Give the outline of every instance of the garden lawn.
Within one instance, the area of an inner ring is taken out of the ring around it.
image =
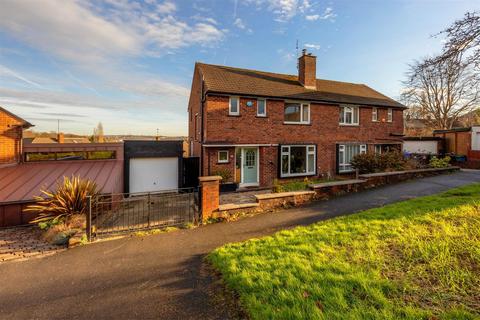
[[[480,319],[480,184],[473,184],[436,195],[418,198],[311,225],[277,233],[272,236],[224,246],[215,250],[208,256],[209,260],[222,275],[226,285],[237,293],[242,309],[253,319]]]

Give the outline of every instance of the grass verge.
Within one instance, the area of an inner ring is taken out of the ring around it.
[[[474,184],[436,195],[414,199],[311,225],[277,233],[272,236],[224,246],[213,251],[207,258],[222,275],[226,285],[238,294],[240,304],[251,319],[480,319],[480,184]]]

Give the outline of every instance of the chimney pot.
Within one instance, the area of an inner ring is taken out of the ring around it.
[[[64,143],[64,134],[62,133],[58,133],[57,138],[57,142],[60,143]]]
[[[299,65],[298,72],[299,72],[298,76],[298,80],[302,86],[308,89],[317,90],[316,83],[316,56],[312,55],[311,53],[307,53],[306,49],[302,49],[302,56],[298,58],[298,67]]]

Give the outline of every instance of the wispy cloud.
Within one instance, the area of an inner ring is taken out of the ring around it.
[[[307,43],[303,45],[305,46],[303,47],[310,49],[318,50],[322,47],[318,44],[316,44]]]
[[[38,83],[27,78],[21,75],[17,72],[12,70],[12,69],[5,67],[7,66],[0,65],[0,77],[6,77],[13,78],[31,86],[37,87],[38,88],[42,88],[42,86]]]
[[[233,24],[238,28],[242,30],[244,30],[249,33],[252,33],[253,31],[252,29],[247,27],[244,21],[240,18],[236,18]]]
[[[310,21],[323,20],[327,20],[334,21],[334,20],[337,16],[336,12],[335,14],[332,7],[327,7],[323,13],[321,14],[306,15],[305,18],[306,20]]]
[[[175,49],[192,45],[210,46],[224,39],[225,34],[224,30],[220,29],[210,20],[191,24],[178,18],[175,14],[177,7],[172,1],[151,4],[138,1],[115,1],[109,0],[103,7],[98,1],[84,2],[45,0],[41,1],[26,1],[4,0],[0,12],[0,29],[5,30],[34,47],[66,60],[82,63],[101,63],[113,57],[120,57],[140,55],[147,53],[161,54],[170,49]]]
[[[276,17],[275,20],[279,22],[287,22],[300,13],[305,13],[312,6],[309,0],[246,0],[246,4],[254,4],[259,8],[266,7],[270,11],[274,13]]]

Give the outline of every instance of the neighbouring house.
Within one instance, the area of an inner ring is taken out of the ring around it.
[[[195,65],[188,109],[189,115],[189,135],[190,155],[200,157],[201,175],[213,175],[221,173],[230,180],[238,182],[241,187],[273,185],[274,179],[285,179],[311,177],[332,177],[337,174],[347,174],[353,171],[350,161],[356,154],[397,148],[401,149],[403,130],[403,112],[407,107],[363,84],[316,79],[316,57],[304,51],[298,62],[298,76],[199,63]]]
[[[434,155],[439,154],[443,147],[443,140],[441,137],[427,136],[413,136],[409,137],[403,137],[403,151],[407,153],[420,154],[430,154]]]
[[[52,134],[49,136],[35,136],[34,137],[32,133],[28,134],[33,136],[24,137],[23,140],[24,144],[28,144],[33,143],[33,144],[42,143],[88,143],[92,142],[86,137],[78,136],[65,136],[65,134],[64,133]]]
[[[432,134],[436,137],[440,137],[444,139],[444,153],[450,153],[461,156],[467,156],[467,161],[480,161],[480,125],[475,125],[470,127],[455,128],[446,130],[434,130]]]
[[[0,108],[0,166],[18,163],[22,160],[22,146],[23,130],[32,127],[32,124],[16,115],[1,107]]]

